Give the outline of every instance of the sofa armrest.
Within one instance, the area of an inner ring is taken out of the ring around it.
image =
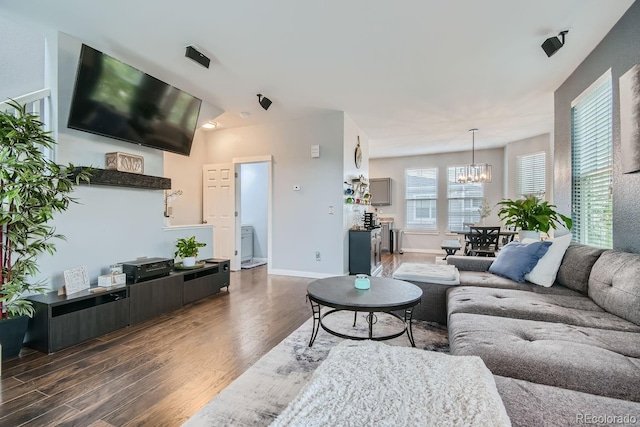
[[[495,259],[496,258],[484,257],[467,256],[457,255],[447,256],[447,263],[450,265],[454,265],[458,270],[465,271],[476,271],[483,272],[487,271]]]

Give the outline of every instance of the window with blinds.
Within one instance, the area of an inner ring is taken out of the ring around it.
[[[406,227],[410,229],[437,230],[437,196],[438,184],[437,180],[438,168],[427,168],[425,169],[414,169],[406,170],[405,175],[406,221]]]
[[[577,242],[604,248],[612,247],[612,131],[612,89],[611,74],[608,72],[572,103],[571,116],[572,168],[572,199],[573,239]]]
[[[448,167],[447,175],[448,209],[448,230],[458,231],[463,229],[463,223],[478,223],[480,220],[480,206],[482,205],[484,194],[484,185],[481,183],[458,183],[456,173],[456,166]]]
[[[541,196],[546,193],[546,153],[544,152],[530,154],[517,156],[517,173],[516,192],[518,196],[525,196],[530,195]]]

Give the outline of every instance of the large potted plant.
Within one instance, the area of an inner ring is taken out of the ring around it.
[[[178,238],[176,245],[176,250],[174,256],[182,258],[182,263],[184,267],[191,267],[195,266],[197,256],[200,248],[206,246],[206,243],[197,242],[194,235],[189,238]]]
[[[548,233],[550,229],[556,229],[560,226],[564,226],[570,230],[572,226],[572,219],[556,211],[556,206],[540,199],[535,196],[527,196],[526,198],[514,200],[503,200],[497,204],[500,208],[498,212],[499,218],[504,221],[506,226],[513,226],[521,232],[520,237],[521,240],[526,237],[540,238],[540,232]],[[523,231],[532,233],[522,233]]]
[[[38,257],[45,253],[53,254],[56,249],[53,240],[63,238],[50,223],[55,213],[65,211],[74,199],[69,196],[74,183],[71,177],[75,168],[71,163],[67,166],[58,165],[43,154],[43,148],[53,148],[55,142],[35,115],[28,113],[23,105],[12,101],[8,103],[15,111],[0,111],[0,325],[0,337],[3,358],[15,357],[19,354],[26,331],[29,317],[33,316],[34,310],[31,302],[25,298],[33,294],[45,292],[46,288],[42,281],[35,281],[34,277],[38,272]],[[90,172],[86,170],[77,175],[76,182],[87,180]]]

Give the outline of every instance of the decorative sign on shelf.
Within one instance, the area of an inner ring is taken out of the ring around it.
[[[66,293],[67,295],[75,293],[89,288],[90,286],[87,268],[86,266],[81,266],[83,267],[78,267],[67,270],[64,270],[64,274],[65,284],[63,294]]]
[[[117,152],[105,153],[105,169],[110,170],[116,170],[122,172],[126,172],[140,174],[144,174],[144,158],[141,156],[125,153]]]

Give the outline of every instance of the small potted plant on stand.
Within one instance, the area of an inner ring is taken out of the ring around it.
[[[196,262],[196,258],[198,254],[200,248],[206,246],[206,243],[197,242],[195,239],[195,236],[188,238],[181,238],[177,240],[176,246],[177,250],[175,252],[174,257],[180,257],[182,260],[182,265],[185,267],[191,267],[195,266]]]
[[[88,181],[90,171],[86,169],[75,173],[73,164],[66,166],[59,165],[44,156],[43,148],[53,148],[55,143],[36,116],[28,113],[23,105],[12,101],[8,103],[16,112],[0,111],[0,324],[0,339],[3,359],[19,355],[28,325],[28,318],[33,316],[34,310],[27,296],[38,293],[43,293],[47,290],[42,281],[33,281],[33,277],[38,273],[38,257],[46,253],[52,254],[56,251],[52,239],[64,239],[50,223],[55,213],[65,211],[74,199],[69,196],[73,188],[72,176],[76,175],[76,184],[81,180]]]
[[[525,238],[529,238],[540,239],[540,232],[548,233],[551,228],[556,229],[560,226],[564,226],[570,230],[572,226],[572,219],[556,211],[556,206],[544,201],[533,195],[530,195],[523,199],[513,200],[504,200],[496,204],[501,207],[497,214],[501,220],[504,221],[506,226],[514,226],[519,230],[519,237],[521,241]]]

